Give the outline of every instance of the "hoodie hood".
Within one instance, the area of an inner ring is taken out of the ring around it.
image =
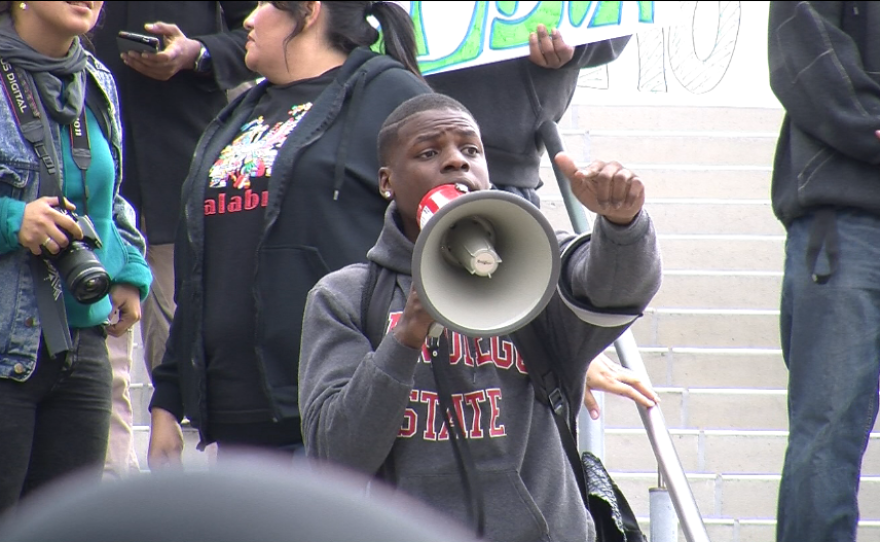
[[[384,225],[376,244],[368,251],[367,258],[381,266],[400,274],[411,275],[412,259],[414,243],[407,238],[402,227],[402,219],[398,211],[396,202],[392,201],[387,208],[384,219]]]

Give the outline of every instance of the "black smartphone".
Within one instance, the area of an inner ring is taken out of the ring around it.
[[[159,51],[160,43],[159,38],[125,31],[119,31],[117,37],[117,42],[120,53],[124,53],[130,51],[156,53]]]

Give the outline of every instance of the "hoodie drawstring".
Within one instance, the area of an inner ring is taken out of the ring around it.
[[[338,200],[339,194],[345,179],[345,170],[347,159],[349,145],[354,132],[352,120],[359,111],[363,97],[366,78],[366,71],[364,70],[359,74],[358,79],[352,91],[348,109],[345,114],[341,138],[337,153],[334,176],[333,195],[333,201]]]

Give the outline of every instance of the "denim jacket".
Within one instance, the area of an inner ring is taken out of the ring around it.
[[[0,255],[0,377],[21,381],[27,380],[34,370],[41,337],[41,331],[34,286],[29,260],[31,253],[23,247]],[[0,100],[0,235],[5,236],[18,225],[8,223],[7,207],[2,204],[2,197],[28,202],[39,198],[40,169],[37,154],[19,129],[8,100],[3,96]],[[123,241],[145,252],[145,242],[135,226],[135,214],[130,205],[118,195],[122,168],[121,128],[116,87],[110,71],[89,53],[85,70],[102,91],[101,100],[106,107],[103,113],[109,121],[109,140],[115,167],[113,218]],[[60,127],[49,118],[52,129],[52,139],[57,156],[61,156]]]

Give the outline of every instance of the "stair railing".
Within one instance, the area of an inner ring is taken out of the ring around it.
[[[660,409],[636,405],[658,463],[661,485],[665,482],[685,538],[689,542],[710,542],[705,526]],[[558,126],[551,119],[540,125],[539,134],[547,150],[560,191],[575,234],[591,231],[583,207],[573,194],[568,181],[555,164],[553,157],[564,149]],[[614,343],[621,365],[637,373],[646,383],[650,384],[646,369],[631,331],[627,329]]]

